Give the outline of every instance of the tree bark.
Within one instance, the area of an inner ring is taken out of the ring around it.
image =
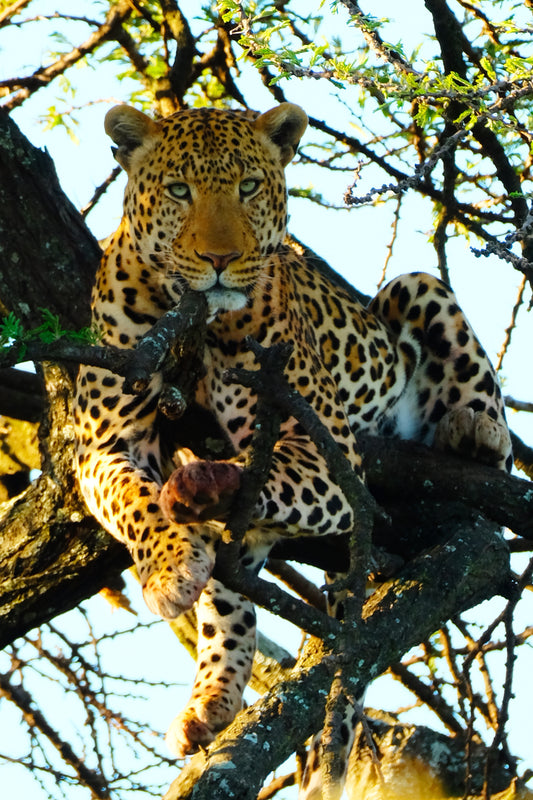
[[[68,328],[79,329],[89,323],[89,297],[101,251],[98,243],[86,227],[80,215],[61,190],[53,163],[48,153],[36,149],[23,135],[8,115],[0,113],[0,312],[13,311],[27,326],[37,326],[41,321],[39,309],[45,307],[59,316],[62,324]]]
[[[4,646],[33,627],[41,624],[93,594],[128,564],[128,555],[88,515],[78,494],[73,471],[73,432],[70,411],[72,381],[65,369],[46,364],[40,376],[3,372],[2,403],[14,414],[19,407],[23,418],[35,419],[39,409],[44,422],[41,427],[42,475],[11,505],[3,509],[0,544],[0,575],[2,600],[0,604],[0,646]],[[59,316],[62,327],[78,329],[88,324],[90,293],[101,252],[98,244],[60,187],[53,163],[47,153],[34,148],[7,115],[0,112],[0,312],[12,311],[29,328],[41,323],[40,308],[44,307]],[[17,405],[28,392],[34,400]]]
[[[64,369],[56,365],[46,365],[43,371],[47,402],[47,411],[41,432],[43,470],[41,476],[13,503],[9,505],[0,522],[2,533],[0,540],[0,648],[37,626],[70,609],[111,582],[129,563],[129,557],[125,549],[100,528],[86,510],[77,489],[73,468],[74,440],[71,412],[72,381]]]
[[[479,741],[471,741],[469,766],[466,759],[466,743],[464,737],[453,737],[438,733],[430,728],[419,725],[402,724],[392,715],[383,712],[366,709],[367,723],[376,750],[379,754],[379,774],[376,767],[365,733],[360,724],[351,756],[346,785],[347,796],[353,800],[406,800],[426,800],[431,797],[443,800],[463,797],[466,777],[468,770],[470,783],[469,800],[482,799],[485,767],[488,755],[487,747]],[[517,784],[512,791],[513,774],[505,763],[493,764],[491,775],[491,797],[495,800],[533,800],[533,792]]]
[[[183,768],[163,800],[211,800],[223,788],[225,798],[243,800],[254,800],[266,776],[289,756],[297,745],[319,730],[323,721],[324,705],[334,675],[342,662],[348,695],[359,697],[365,685],[380,674],[411,647],[423,640],[439,627],[445,620],[494,593],[494,586],[508,575],[508,552],[505,544],[492,525],[480,519],[464,520],[450,541],[415,559],[394,579],[377,590],[365,604],[363,623],[350,631],[350,652],[335,653],[335,639],[328,649],[315,648],[314,652],[306,651],[289,678],[248,709],[244,710],[207,751],[197,755]]]

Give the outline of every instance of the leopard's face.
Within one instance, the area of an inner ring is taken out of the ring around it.
[[[125,210],[132,238],[144,263],[158,271],[171,292],[173,286],[179,294],[186,286],[205,293],[212,311],[242,308],[265,265],[284,237],[286,226],[286,193],[284,168],[293,155],[306,123],[304,111],[290,104],[284,104],[262,115],[206,109],[187,110],[156,123],[129,107],[117,107],[110,112],[106,121],[107,130],[118,145],[117,158],[128,171]]]

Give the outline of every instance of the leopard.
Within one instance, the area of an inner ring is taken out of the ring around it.
[[[130,550],[148,609],[169,621],[196,605],[198,625],[198,664],[190,702],[170,726],[166,741],[179,759],[208,745],[241,708],[255,650],[256,620],[253,603],[225,587],[213,574],[217,549],[224,533],[225,518],[207,513],[221,494],[233,497],[240,484],[245,456],[254,433],[257,397],[244,385],[228,385],[223,376],[231,369],[258,369],[249,338],[266,348],[285,342],[293,343],[285,374],[289,385],[307,401],[357,475],[364,479],[358,432],[414,439],[508,471],[513,458],[501,392],[494,369],[449,286],[429,273],[417,272],[392,279],[366,306],[286,238],[288,213],[285,168],[293,160],[308,122],[304,109],[286,101],[263,113],[214,107],[185,109],[158,121],[129,105],[114,106],[105,117],[105,130],[114,143],[114,156],[127,175],[122,221],[109,240],[96,275],[91,303],[93,324],[105,344],[131,350],[189,290],[204,295],[208,311],[202,376],[194,389],[194,403],[214,417],[236,454],[225,460],[203,458],[178,441],[175,464],[165,456],[165,431],[158,406],[165,378],[158,370],[139,394],[125,393],[122,378],[105,367],[80,366],[74,401],[77,478],[87,506],[99,523]],[[296,419],[284,416],[267,480],[259,495],[242,545],[243,561],[255,568],[281,538],[346,534],[354,527],[354,511],[329,474],[321,451]]]

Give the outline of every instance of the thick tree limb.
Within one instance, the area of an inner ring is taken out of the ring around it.
[[[172,99],[182,103],[186,92],[192,82],[193,68],[193,60],[197,52],[194,39],[188,23],[175,0],[161,0],[161,7],[164,14],[165,24],[168,32],[176,43],[176,55],[168,76],[169,87]]]
[[[343,661],[353,695],[357,696],[368,681],[380,674],[408,649],[429,635],[450,616],[492,594],[494,587],[508,572],[508,550],[490,524],[479,519],[464,522],[450,542],[411,562],[401,575],[378,590],[365,605],[365,624],[352,634],[352,647],[358,658]],[[317,697],[325,700],[338,661],[327,653],[322,657],[314,657],[299,662],[292,677],[251,707],[242,712],[231,726],[222,733],[207,751],[194,757],[182,771],[165,796],[165,800],[210,800],[223,787],[225,798],[254,799],[266,775],[290,755],[296,742],[302,742],[322,725],[323,703],[317,703]]]
[[[0,616],[3,645],[95,593],[109,579],[129,563],[126,551],[94,523],[76,503],[74,522],[66,512],[60,488],[42,477],[18,502],[3,519],[0,558]],[[531,538],[531,528],[533,496],[530,483],[489,468],[441,455],[413,442],[398,442],[371,437],[364,442],[365,466],[369,486],[393,518],[393,526],[380,528],[377,533],[381,543],[406,557],[446,535],[451,513],[453,520],[469,509],[482,508],[485,514],[497,522]],[[348,555],[346,540],[341,537],[313,537],[286,541],[275,553],[281,557],[304,561],[336,571],[346,570]],[[266,581],[261,583],[265,603],[280,610],[279,603]],[[48,585],[47,604],[42,603],[33,588],[41,582]],[[237,590],[248,591],[255,581],[245,573],[244,583],[236,583]],[[230,563],[227,567],[229,581],[242,581]],[[293,606],[296,623],[300,615],[297,602]],[[16,595],[18,611],[16,615],[12,604]],[[453,502],[461,499],[460,507]]]
[[[417,497],[419,503],[429,502],[439,504],[453,500],[480,511],[484,516],[528,539],[533,541],[533,495],[531,482],[502,472],[475,462],[448,455],[442,458],[429,448],[411,441],[395,441],[393,445],[384,438],[361,435],[360,439],[365,455],[365,467],[368,481],[373,493],[379,500],[383,492],[389,503],[409,497]],[[413,465],[413,472],[408,467],[409,463]]]
[[[37,327],[41,321],[40,308],[44,306],[59,317],[64,328],[77,329],[89,324],[89,297],[101,251],[97,242],[85,226],[78,212],[61,191],[53,163],[48,154],[33,147],[6,114],[0,113],[0,252],[0,312],[13,311],[28,327]],[[31,220],[31,237],[26,226],[21,224],[21,220]]]
[[[48,366],[45,370],[45,383],[48,399],[48,411],[44,429],[43,475],[6,510],[0,523],[2,534],[0,538],[0,648],[34,627],[75,606],[82,600],[96,592],[129,563],[129,557],[125,549],[100,529],[86,511],[77,492],[73,470],[73,431],[70,415],[71,383],[67,374],[58,367]]]
[[[42,384],[40,379],[36,374],[23,371],[18,369],[5,368],[0,370],[0,415],[10,416],[14,418],[31,422],[38,422],[42,417],[44,406],[44,400],[42,394]]]

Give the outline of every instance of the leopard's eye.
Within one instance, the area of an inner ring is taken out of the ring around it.
[[[261,180],[257,178],[249,178],[242,181],[239,186],[239,190],[241,198],[249,197],[255,193],[261,184]]]
[[[190,196],[190,191],[189,187],[187,183],[181,182],[174,182],[176,183],[169,184],[166,188],[169,193],[175,198],[180,199],[188,199]]]

